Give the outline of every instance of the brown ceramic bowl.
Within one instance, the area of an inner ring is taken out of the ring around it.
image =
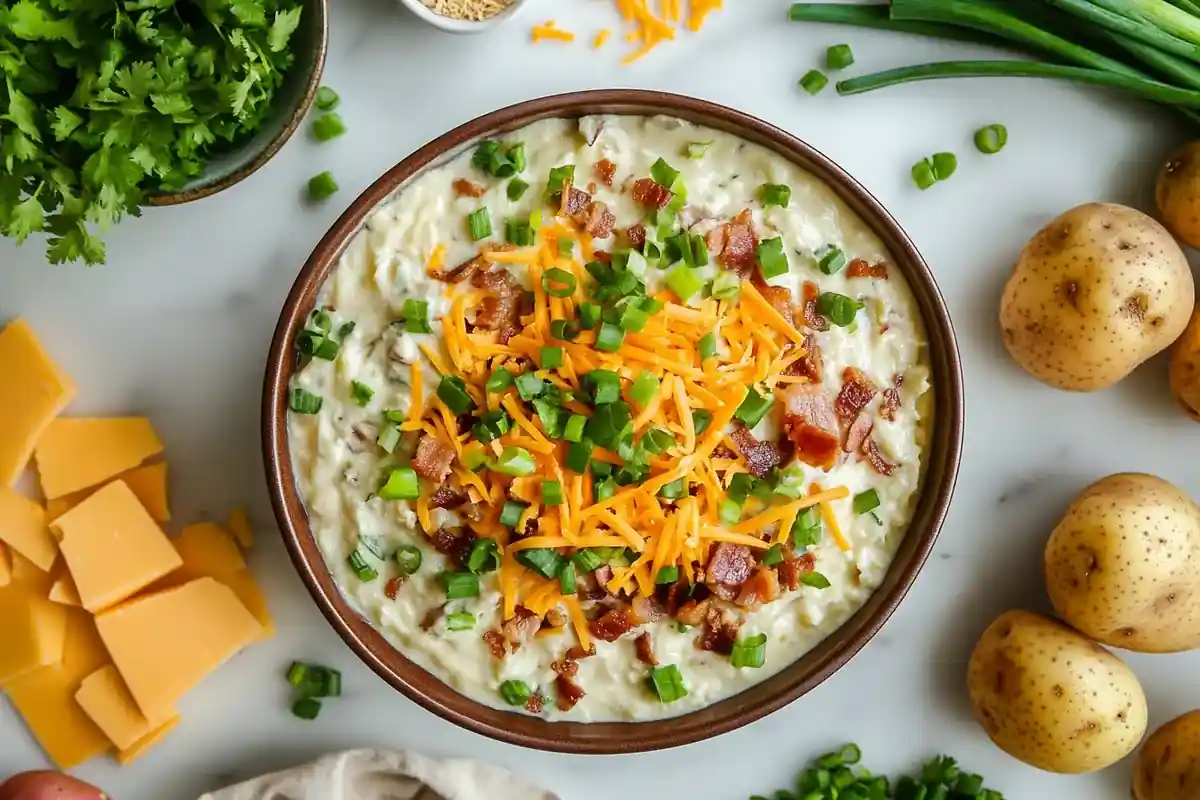
[[[300,24],[288,46],[295,58],[285,77],[263,126],[254,136],[230,149],[215,155],[206,163],[205,173],[177,191],[148,195],[146,204],[152,206],[178,205],[210,196],[233,186],[250,176],[273,158],[298,128],[311,108],[322,76],[328,45],[328,24],[330,0],[302,0],[303,11]]]
[[[324,615],[360,658],[388,683],[427,709],[467,729],[507,742],[543,750],[587,754],[629,753],[678,746],[719,735],[759,719],[804,695],[840,668],[872,638],[900,603],[931,551],[950,502],[960,460],[963,420],[961,367],[950,317],[930,270],[908,237],[881,204],[848,174],[811,146],[758,119],[708,102],[670,94],[633,90],[579,92],[535,100],[487,114],[429,143],[386,173],[349,208],[322,240],[304,266],[286,302],[271,347],[266,373],[263,411],[264,455],[274,510],[292,560]],[[288,390],[295,367],[294,342],[341,253],[374,210],[414,176],[453,157],[483,138],[495,137],[545,118],[570,118],[597,113],[632,115],[672,115],[728,132],[771,149],[821,179],[880,236],[913,289],[928,331],[936,410],[922,489],[912,524],[881,587],[851,619],[809,653],[773,677],[710,707],[673,719],[635,723],[590,723],[552,722],[483,705],[459,693],[405,657],[349,605],[336,586],[311,532],[293,472],[286,425]]]

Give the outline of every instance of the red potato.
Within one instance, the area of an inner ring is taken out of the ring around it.
[[[45,771],[19,773],[0,785],[0,800],[108,800],[107,796],[97,788],[57,772]]]

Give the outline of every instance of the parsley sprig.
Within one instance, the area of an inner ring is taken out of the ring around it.
[[[20,243],[39,231],[49,234],[47,254],[52,264],[79,260],[95,265],[105,261],[105,246],[92,229],[104,231],[126,215],[137,216],[146,193],[176,191],[203,173],[207,159],[240,143],[259,129],[293,59],[286,46],[300,23],[302,10],[296,0],[19,0],[0,8],[0,231]]]

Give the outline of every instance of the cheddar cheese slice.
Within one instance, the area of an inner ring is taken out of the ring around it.
[[[10,322],[0,333],[0,420],[4,421],[0,429],[0,486],[11,487],[28,463],[41,434],[74,397],[76,390],[75,384],[47,355],[27,323],[20,319]]]
[[[66,631],[61,662],[38,669],[12,681],[4,687],[14,705],[47,754],[60,768],[68,769],[104,752],[111,747],[109,740],[84,712],[74,698],[83,679],[107,663],[108,658],[90,614],[81,610],[58,606],[67,614]]]
[[[96,625],[112,659],[142,713],[153,718],[176,706],[179,700],[208,674],[246,645],[262,637],[262,627],[230,588],[211,578],[202,578],[172,589],[137,598],[97,616]]]
[[[243,549],[250,549],[253,544],[253,531],[246,513],[244,509],[240,508],[235,508],[230,514],[227,524],[229,529],[237,542]]]
[[[7,586],[12,582],[12,561],[7,546],[0,542],[0,588]]]
[[[78,607],[82,605],[80,596],[69,571],[65,570],[56,576],[48,591],[48,600],[63,605]]]
[[[141,467],[125,472],[118,476],[131,490],[154,519],[161,524],[171,520],[167,495],[167,463],[161,462]],[[47,517],[51,522],[77,506],[95,492],[94,488],[46,501]]]
[[[162,718],[150,721],[138,708],[114,665],[108,664],[85,678],[75,696],[81,708],[102,731],[119,751],[129,750],[167,721],[176,716],[173,711],[168,713]]]
[[[45,430],[37,442],[34,455],[44,496],[49,500],[97,485],[139,465],[145,460],[162,452],[163,446],[149,421],[144,418],[61,418],[53,421]]]
[[[142,756],[157,745],[171,733],[181,720],[180,716],[176,716],[142,738],[128,749],[119,751],[116,757],[119,764],[125,767]]]
[[[14,583],[0,590],[0,687],[14,679],[45,666],[58,663],[62,660],[68,609],[51,602],[25,585]]]
[[[165,535],[128,487],[121,481],[116,481],[101,489],[78,506],[55,521],[52,526],[59,531],[60,547],[78,591],[83,607],[95,613],[124,600],[181,565],[182,560]]]
[[[0,487],[0,540],[29,560],[42,571],[49,571],[58,557],[58,546],[47,525],[45,509],[8,488]]]

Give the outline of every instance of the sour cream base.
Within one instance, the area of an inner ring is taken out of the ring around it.
[[[558,712],[550,699],[543,716],[581,721],[646,720],[683,714],[709,705],[783,670],[842,625],[880,585],[909,525],[920,486],[932,409],[927,339],[916,304],[902,274],[891,268],[888,281],[819,273],[812,255],[830,244],[840,247],[849,259],[892,263],[880,240],[825,184],[772,152],[730,135],[667,117],[607,117],[539,122],[504,138],[526,143],[530,191],[517,203],[506,198],[506,182],[489,178],[472,166],[470,151],[413,179],[375,212],[345,250],[318,303],[356,324],[335,361],[313,360],[298,374],[295,385],[324,398],[319,415],[290,414],[289,433],[293,464],[315,537],[343,593],[401,652],[467,696],[491,706],[505,707],[498,688],[505,680],[518,678],[554,697],[552,664],[577,640],[569,627],[561,635],[541,636],[501,661],[493,657],[480,634],[500,624],[501,597],[495,572],[481,577],[481,597],[450,602],[445,612],[468,611],[478,618],[473,631],[448,631],[444,617],[426,627],[428,612],[446,601],[438,578],[447,561],[429,546],[410,503],[383,500],[376,496],[387,456],[374,444],[383,409],[406,411],[412,406],[411,363],[421,364],[427,397],[437,386],[438,376],[417,344],[439,348],[440,320],[450,304],[445,285],[427,276],[429,256],[441,245],[450,267],[477,255],[463,219],[478,207],[489,207],[500,242],[505,218],[526,217],[540,205],[545,177],[553,166],[575,164],[579,186],[588,186],[596,163],[606,158],[618,166],[611,190],[600,185],[592,196],[608,205],[622,229],[645,216],[622,186],[648,174],[660,156],[682,173],[697,231],[751,207],[759,236],[782,236],[792,264],[788,273],[770,281],[800,297],[804,280],[865,302],[854,326],[816,334],[824,357],[826,379],[835,393],[845,367],[857,367],[882,389],[902,374],[900,409],[890,422],[876,415],[874,439],[897,468],[889,478],[853,455],[828,472],[806,467],[806,478],[828,487],[847,485],[852,496],[874,487],[882,502],[875,515],[855,515],[848,500],[832,504],[850,549],[843,553],[827,535],[813,550],[818,568],[833,585],[825,590],[802,588],[748,613],[740,635],[768,634],[764,668],[734,668],[727,657],[697,648],[698,629],[683,631],[670,618],[647,625],[659,663],[679,666],[689,694],[666,706],[646,687],[647,667],[636,658],[631,634],[613,643],[597,642],[597,655],[580,661],[576,682],[587,694],[569,713]],[[394,547],[417,544],[424,564],[391,601],[383,591],[395,568],[377,563],[379,578],[362,582],[346,563],[362,537]],[[433,335],[415,336],[393,326],[408,298],[428,300]],[[757,190],[766,183],[791,186],[789,207],[761,207]],[[459,197],[451,184],[463,178],[487,187],[482,198]],[[359,407],[350,393],[353,380],[376,391],[367,406]],[[762,439],[778,437],[778,419],[770,414],[754,432]],[[681,156],[689,142],[710,142],[702,159]],[[659,290],[664,273],[651,268],[647,275],[647,291]],[[460,524],[452,512],[434,511],[436,526]],[[698,271],[710,278],[719,268],[714,264]],[[527,280],[518,266],[513,277]]]

